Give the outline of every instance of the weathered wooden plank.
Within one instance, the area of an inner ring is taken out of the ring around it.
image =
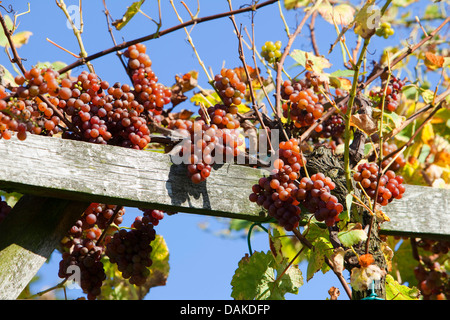
[[[105,145],[99,145],[77,141],[31,135],[24,142],[13,139],[8,141],[0,140],[0,153],[2,164],[0,168],[0,190],[14,190],[20,193],[90,202],[101,202],[136,207],[147,207],[163,209],[174,212],[184,212],[256,220],[265,219],[265,215],[258,206],[247,200],[252,185],[262,176],[260,170],[229,164],[215,166],[208,180],[197,185],[192,183],[186,176],[186,169],[184,165],[173,165],[168,155],[152,152]]]
[[[450,239],[450,189],[444,189],[411,185],[405,185],[405,192],[402,199],[393,201],[387,206],[385,210],[391,221],[381,224],[380,234],[414,237],[421,237],[441,239]]]
[[[260,221],[267,218],[258,206],[247,200],[251,187],[266,172],[245,166],[226,164],[214,169],[206,182],[196,185],[187,178],[184,166],[173,165],[168,155],[131,149],[37,136],[29,136],[26,141],[10,140],[0,140],[0,153],[2,161],[0,168],[0,189],[12,190],[35,195],[89,202],[104,202],[135,207],[151,207],[175,211]],[[384,210],[391,220],[382,224],[381,234],[390,234],[404,236],[424,236],[436,238],[450,238],[449,190],[407,185],[404,197],[400,200],[392,201]]]
[[[0,226],[0,300],[16,299],[30,281],[49,257],[70,228],[90,203],[67,200],[24,195],[17,203]]]

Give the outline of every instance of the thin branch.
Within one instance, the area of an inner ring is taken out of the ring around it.
[[[316,10],[318,6],[323,1],[319,0],[311,9],[307,11],[300,23],[293,34],[289,36],[288,42],[281,56],[279,61],[277,63],[276,88],[276,108],[277,114],[280,118],[282,114],[281,109],[281,93],[282,75],[284,62],[290,51],[290,49],[295,39],[301,32],[304,25],[309,18]]]
[[[280,0],[269,0],[264,2],[254,5],[241,8],[236,10],[194,19],[169,28],[161,31],[158,31],[149,35],[145,36],[129,41],[124,42],[86,57],[84,59],[80,59],[69,65],[57,71],[62,74],[85,63],[101,57],[106,55],[126,48],[132,45],[154,39],[194,24],[197,24],[213,20],[229,16],[233,14],[238,14],[250,11],[254,11],[258,9],[274,3]]]
[[[230,17],[236,32],[239,42],[238,50],[239,52],[239,57],[243,65],[246,75],[252,101],[252,107],[260,123],[262,128],[266,131],[266,134],[270,149],[271,153],[275,150],[272,145],[270,138],[269,132],[262,119],[261,114],[258,110],[253,87],[252,82],[245,59],[244,52],[242,44],[242,36],[241,32],[238,28],[233,14]],[[229,0],[228,2],[231,10],[231,1]]]
[[[342,273],[336,271],[331,261],[325,255],[324,260],[325,258],[325,263],[331,268],[338,278],[340,282],[347,294],[350,299],[352,299],[352,293],[350,288],[348,284],[342,274]],[[308,239],[301,234],[297,229],[294,229],[293,232],[298,239],[303,245],[307,246],[310,250],[314,250],[314,246],[310,243]]]
[[[426,37],[425,37],[418,43],[414,46],[409,48],[403,53],[398,56],[390,65],[390,69],[391,68],[401,61],[406,57],[411,54],[420,47],[435,36],[449,21],[450,23],[450,17],[447,17],[445,21]],[[366,80],[365,82],[359,85],[359,89],[361,90],[368,86],[372,82],[380,76],[388,71],[389,67],[385,66],[384,68],[379,67],[379,69],[371,74]]]

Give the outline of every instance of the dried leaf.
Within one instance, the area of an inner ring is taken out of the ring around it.
[[[376,123],[373,119],[373,118],[365,114],[356,114],[351,116],[350,125],[356,127],[368,135],[370,135],[374,133],[378,130]]]
[[[444,65],[444,57],[437,55],[434,54],[430,52],[426,52],[425,54],[424,63],[430,71],[431,70],[435,70],[443,67]]]

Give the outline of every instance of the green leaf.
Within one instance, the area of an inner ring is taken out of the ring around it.
[[[156,235],[155,239],[151,242],[152,250],[150,257],[153,263],[148,269],[150,270],[150,274],[149,278],[145,284],[145,288],[149,289],[153,287],[160,286],[164,286],[168,277],[170,268],[169,263],[169,251],[166,243],[164,239],[161,235]]]
[[[364,230],[358,229],[354,229],[352,230],[342,231],[338,233],[338,237],[341,242],[344,246],[349,247],[362,241],[364,241],[367,239],[367,235]]]
[[[299,288],[303,283],[303,279],[300,271],[297,266],[292,265],[286,270],[289,262],[286,258],[281,263],[277,264],[272,253],[269,250],[267,253],[261,252],[254,252],[251,256],[245,255],[240,261],[231,281],[232,289],[231,297],[237,300],[284,300],[285,293],[297,293]],[[279,274],[279,279],[276,278]]]
[[[324,265],[325,260],[325,256],[330,257],[333,252],[333,247],[331,243],[327,238],[323,237],[319,237],[313,244],[315,249],[308,251],[307,282],[311,279],[317,271],[322,270],[323,273],[325,273],[330,269],[325,263]]]
[[[352,70],[336,70],[330,74],[330,77],[353,77],[354,75],[354,71]]]
[[[193,103],[199,107],[200,103],[204,104],[206,107],[213,106],[218,103],[220,103],[221,100],[218,95],[214,90],[204,90],[204,93],[200,92],[193,95],[190,100]]]
[[[3,29],[4,28],[0,28],[0,46],[5,47],[8,43],[8,41]],[[3,17],[8,30],[11,30],[13,27],[13,22],[11,19],[8,15],[4,15]]]
[[[127,10],[121,19],[117,20],[112,23],[114,27],[118,30],[121,30],[135,15],[135,14],[139,12],[141,6],[144,2],[146,0],[140,0],[142,1],[137,1],[132,3],[132,5],[127,8]]]
[[[389,273],[386,277],[386,300],[418,300],[420,292],[416,287],[410,288],[406,286],[399,284]]]
[[[330,68],[332,65],[329,60],[322,56],[317,56],[312,53],[297,49],[291,50],[290,56],[298,63],[294,66],[300,65],[311,71],[315,71],[317,73],[321,74],[323,71],[323,69]]]
[[[11,208],[19,201],[22,196],[22,194],[15,192],[8,193],[0,190],[0,198],[3,196],[4,199]]]

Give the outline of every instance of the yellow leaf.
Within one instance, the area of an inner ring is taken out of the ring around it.
[[[435,137],[433,127],[431,123],[427,123],[422,130],[421,138],[423,142],[424,143],[428,145],[432,145]]]
[[[25,31],[14,34],[11,38],[16,48],[20,48],[20,47],[28,42],[29,38],[33,33],[29,31]]]

